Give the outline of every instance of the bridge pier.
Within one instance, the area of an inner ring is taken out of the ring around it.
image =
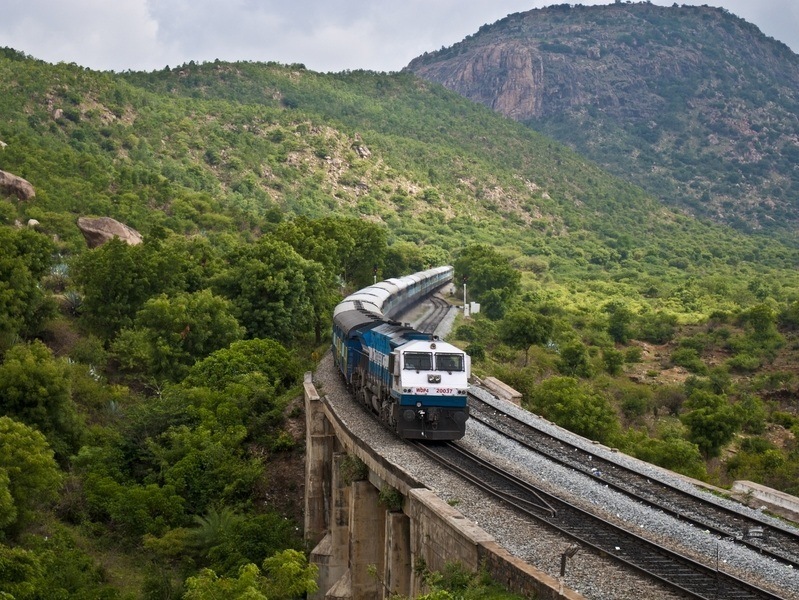
[[[378,490],[368,481],[354,481],[351,486],[351,497],[349,519],[350,526],[349,555],[349,564],[352,588],[352,597],[359,600],[377,600],[381,598],[377,567],[383,565],[383,555],[385,531],[384,521],[386,510],[380,505]]]
[[[306,372],[304,383],[306,418],[306,452],[305,475],[304,534],[307,546],[312,547],[319,543],[329,530],[327,501],[330,495],[327,487],[332,479],[330,470],[333,452],[337,442],[335,434],[325,413],[323,404],[312,381],[311,374]]]
[[[392,511],[386,513],[385,526],[385,552],[383,574],[384,597],[388,598],[393,595],[410,596],[412,569],[410,537],[410,519],[405,513]]]

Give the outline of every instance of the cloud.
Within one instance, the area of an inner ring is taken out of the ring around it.
[[[117,0],[113,3],[100,0],[75,0],[68,2],[57,2],[50,0],[12,0],[4,7],[0,27],[0,44],[14,48],[51,62],[72,62],[98,69],[114,69],[126,64],[134,64],[153,59],[160,53],[154,45],[158,24],[149,17],[144,0]]]
[[[0,46],[8,46],[50,62],[72,62],[97,70],[152,70],[193,61],[230,60],[275,61],[283,63],[302,63],[315,71],[338,71],[348,69],[399,70],[418,55],[452,44],[507,15],[558,2],[532,0],[374,0],[147,0],[5,0],[0,26]],[[799,49],[799,4],[794,0],[716,0],[721,6],[755,24],[767,35],[782,40],[795,50]],[[581,0],[585,5],[606,4],[612,0]],[[655,0],[655,4],[671,5],[674,0]]]

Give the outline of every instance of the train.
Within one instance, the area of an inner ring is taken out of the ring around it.
[[[383,424],[404,439],[437,441],[461,439],[464,435],[469,413],[467,394],[471,366],[469,357],[462,349],[395,320],[407,309],[452,281],[454,269],[450,266],[442,266],[399,278],[388,279],[362,289],[344,298],[336,307],[333,314],[332,351],[335,364],[356,399],[377,415]]]

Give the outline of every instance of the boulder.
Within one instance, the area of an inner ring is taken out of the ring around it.
[[[137,245],[142,243],[143,239],[140,233],[126,225],[115,220],[109,217],[89,218],[85,217],[79,217],[77,224],[86,241],[89,248],[97,248],[115,237],[119,238],[130,245]]]
[[[22,200],[29,200],[35,197],[35,191],[33,187],[27,180],[7,172],[0,170],[0,189],[6,194],[13,194]]]

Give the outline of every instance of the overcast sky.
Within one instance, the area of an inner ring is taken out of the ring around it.
[[[418,55],[450,45],[477,31],[481,25],[495,22],[508,14],[559,3],[536,0],[3,0],[0,15],[0,47],[7,46],[51,63],[70,62],[96,70],[149,71],[193,61],[227,60],[274,61],[282,63],[302,63],[311,70],[324,72],[360,69],[397,72]],[[799,54],[799,2],[795,0],[702,0],[678,3],[720,6],[758,26],[763,33],[783,42]],[[581,0],[582,5],[608,4],[613,0]],[[675,1],[654,0],[653,4],[670,5]]]

